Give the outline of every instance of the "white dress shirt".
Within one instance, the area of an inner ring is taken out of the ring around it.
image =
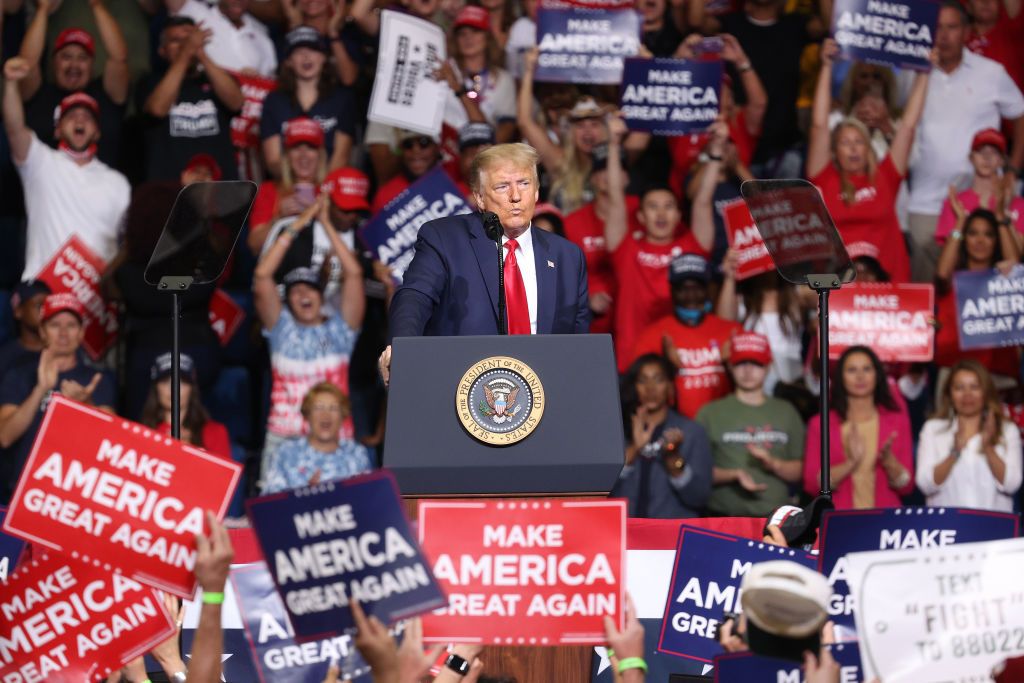
[[[264,76],[274,76],[277,66],[276,51],[265,26],[248,13],[243,14],[241,27],[237,27],[216,7],[212,7],[198,0],[186,0],[176,15],[190,17],[198,24],[202,24],[212,32],[211,38],[204,47],[206,53],[214,63],[222,68],[233,71],[253,70]]]
[[[516,261],[524,283],[527,299],[530,320],[531,334],[537,334],[537,305],[538,291],[536,269],[532,238],[532,224],[523,234],[516,238],[517,246],[515,251]],[[502,240],[503,259],[507,257],[508,250],[504,246],[508,239],[507,235],[503,235]]]
[[[964,49],[962,62],[953,72],[947,73],[937,68],[931,70],[923,114],[918,128],[910,164],[910,198],[908,210],[914,214],[938,215],[949,188],[962,175],[969,177],[974,172],[968,158],[972,137],[983,128],[1000,128],[1000,118],[1014,119],[1024,114],[1024,97],[1001,64]]]
[[[945,460],[952,451],[958,426],[958,420],[932,419],[927,421],[922,429],[918,447],[916,481],[918,487],[926,496],[928,506],[960,507],[1009,512],[1013,512],[1013,498],[1022,481],[1022,454],[1020,433],[1017,426],[1008,419],[1004,419],[1001,442],[996,448],[997,455],[1006,463],[1003,483],[998,482],[993,474],[982,451],[982,434],[977,434],[968,440],[945,482],[936,485],[934,474],[935,467]]]

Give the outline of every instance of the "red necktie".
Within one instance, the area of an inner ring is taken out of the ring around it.
[[[508,334],[531,334],[530,317],[525,286],[515,255],[515,251],[518,245],[515,239],[509,239],[504,246],[508,251],[504,263],[504,284],[508,322]]]

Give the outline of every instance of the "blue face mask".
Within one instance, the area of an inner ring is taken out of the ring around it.
[[[693,309],[676,306],[675,309],[675,315],[679,321],[688,326],[696,326],[701,323],[706,313],[705,309]]]

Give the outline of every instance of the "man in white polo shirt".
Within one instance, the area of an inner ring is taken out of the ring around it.
[[[934,236],[936,223],[950,184],[972,173],[969,157],[972,138],[979,130],[1000,127],[1000,119],[1014,119],[1014,145],[1009,157],[1012,166],[1019,169],[1024,159],[1024,97],[1001,64],[968,51],[964,46],[968,26],[966,17],[955,0],[946,0],[940,10],[935,43],[939,61],[929,80],[925,109],[918,130],[910,166],[909,226],[912,239],[912,275],[915,282],[932,282],[939,251]]]
[[[266,76],[274,76],[277,68],[276,53],[266,27],[249,13],[250,0],[219,0],[215,7],[200,0],[165,0],[169,14],[187,16],[213,33],[204,50],[213,62],[224,69],[237,72],[253,72]]]
[[[118,234],[130,200],[130,187],[125,177],[95,158],[99,136],[99,107],[95,99],[83,92],[72,93],[61,100],[54,134],[59,144],[56,150],[44,144],[26,124],[18,83],[30,73],[28,60],[16,56],[4,64],[3,122],[10,144],[11,156],[22,179],[27,217],[26,263],[22,279],[33,279],[68,239],[75,234],[100,258],[108,262],[115,254]]]

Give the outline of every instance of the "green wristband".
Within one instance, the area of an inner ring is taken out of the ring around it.
[[[202,604],[221,605],[224,601],[224,592],[204,592],[202,596]]]
[[[627,670],[634,669],[641,669],[645,674],[648,670],[648,666],[643,658],[637,657],[629,657],[618,661],[618,673],[623,673]]]

